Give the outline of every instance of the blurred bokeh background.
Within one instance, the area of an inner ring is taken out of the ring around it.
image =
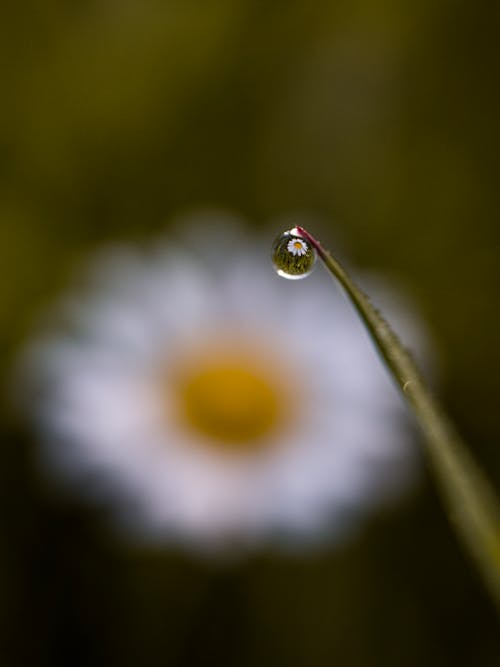
[[[0,335],[2,375],[7,378],[17,351],[32,332],[36,315],[62,291],[76,264],[105,241],[146,239],[167,229],[172,216],[197,207],[217,207],[242,214],[271,240],[277,232],[275,218],[298,211],[323,221],[320,230],[326,245],[340,237],[354,263],[366,269],[382,269],[411,294],[432,333],[439,361],[440,393],[478,459],[500,489],[499,353],[500,317],[498,312],[500,175],[498,12],[490,2],[305,1],[266,3],[253,0],[44,2],[3,3],[0,12]],[[289,558],[266,552],[226,565],[195,558],[181,551],[127,547],[110,536],[98,512],[64,495],[38,473],[35,462],[36,439],[2,402],[2,482],[0,564],[2,666],[61,665],[288,665],[418,666],[497,665],[500,654],[498,626],[493,607],[466,555],[460,549],[426,471],[418,490],[400,506],[374,518],[357,539],[341,547]]]

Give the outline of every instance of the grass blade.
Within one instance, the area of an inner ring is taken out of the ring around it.
[[[327,269],[341,284],[364,323],[377,349],[424,432],[427,457],[441,492],[450,520],[460,536],[465,547],[472,556],[499,610],[500,606],[500,509],[492,487],[476,463],[451,422],[424,382],[412,358],[389,325],[336,259],[313,237],[303,228],[297,226],[298,233],[313,246]]]

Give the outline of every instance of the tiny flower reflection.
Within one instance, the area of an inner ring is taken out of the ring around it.
[[[144,250],[116,246],[95,257],[83,281],[65,296],[49,328],[31,343],[23,355],[18,386],[24,407],[39,435],[45,464],[58,472],[61,479],[110,510],[116,524],[130,536],[162,544],[181,543],[203,550],[248,549],[263,543],[276,545],[313,544],[326,538],[336,542],[357,528],[364,514],[406,487],[416,466],[401,403],[374,352],[363,327],[326,275],[317,272],[311,280],[295,285],[276,277],[269,263],[266,239],[257,244],[234,224],[221,232],[201,228],[187,243],[164,240]],[[402,312],[388,312],[396,323]]]

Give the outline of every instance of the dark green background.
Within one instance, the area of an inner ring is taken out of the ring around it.
[[[37,2],[3,3],[0,12],[0,322],[1,367],[7,378],[17,346],[32,333],[35,315],[61,291],[73,269],[91,250],[106,240],[142,239],[164,230],[173,216],[191,208],[214,206],[244,214],[271,242],[277,231],[274,217],[302,210],[324,220],[314,228],[328,244],[339,238],[359,266],[386,270],[413,295],[432,332],[439,358],[442,398],[480,462],[500,489],[499,332],[500,95],[497,8],[489,2],[372,2],[153,1]],[[231,565],[203,562],[177,552],[125,548],[110,536],[100,514],[67,497],[40,476],[32,460],[37,443],[3,403],[0,559],[2,666],[159,665],[422,666],[499,665],[500,627],[492,605],[445,518],[431,481],[425,475],[418,492],[401,506],[373,520],[355,542],[338,549],[289,559],[269,552]]]

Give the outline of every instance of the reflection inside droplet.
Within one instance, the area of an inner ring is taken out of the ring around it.
[[[292,228],[279,236],[274,242],[272,252],[272,261],[279,276],[289,279],[300,279],[305,277],[311,273],[314,267],[316,260],[316,252],[309,242],[301,236],[296,228]]]

